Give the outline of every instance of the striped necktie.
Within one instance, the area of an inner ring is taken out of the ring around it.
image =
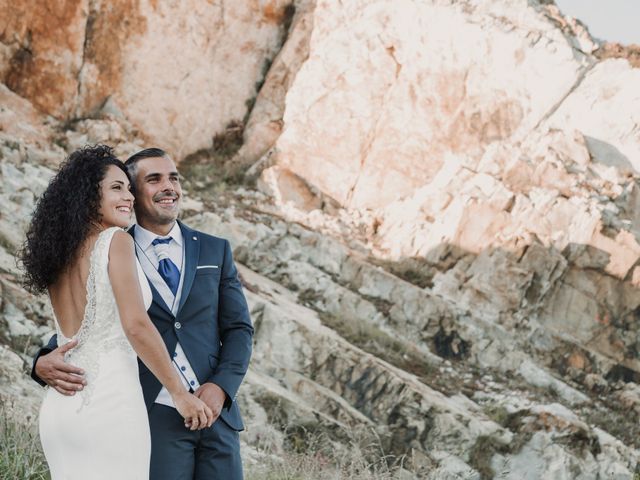
[[[161,238],[159,237],[151,241],[159,260],[158,271],[165,282],[172,292],[174,296],[177,294],[180,278],[180,271],[170,258],[168,253],[167,248],[158,247],[158,245],[167,245],[172,241],[172,237],[166,238]]]

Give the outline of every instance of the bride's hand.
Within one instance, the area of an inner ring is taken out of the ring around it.
[[[202,401],[194,395],[185,390],[173,396],[173,400],[176,408],[185,421],[185,426],[191,430],[199,430],[212,425],[214,420],[213,414],[210,408]]]

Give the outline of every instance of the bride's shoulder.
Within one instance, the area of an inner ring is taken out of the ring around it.
[[[127,255],[133,253],[133,249],[134,243],[132,236],[124,231],[118,227],[111,227],[115,230],[109,234],[110,240],[109,255]]]

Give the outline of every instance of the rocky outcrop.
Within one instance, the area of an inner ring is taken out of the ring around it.
[[[640,172],[640,142],[638,132],[640,97],[635,86],[640,82],[640,69],[634,68],[624,59],[601,61],[589,71],[581,82],[558,107],[549,118],[548,123],[550,127],[565,130],[571,128],[579,131],[585,138],[588,150],[594,160],[623,172]],[[610,112],[616,112],[614,117]]]
[[[300,67],[288,89],[282,117],[282,133],[274,144],[272,161],[305,180],[342,204],[354,207],[379,207],[411,193],[434,178],[439,169],[457,155],[478,157],[489,144],[525,136],[544,119],[579,81],[593,60],[573,45],[586,49],[592,48],[587,37],[579,40],[564,34],[556,25],[553,8],[522,2],[494,2],[443,4],[439,2],[404,2],[400,9],[396,3],[382,0],[340,7],[332,1],[317,2],[309,21],[313,21],[308,57]],[[265,87],[274,89],[286,85],[279,75],[268,76]],[[264,118],[263,129],[274,120]]]
[[[601,59],[616,58],[626,58],[632,66],[637,68],[640,67],[640,45],[625,45],[607,42],[599,47],[594,53],[594,55]]]
[[[40,1],[12,2],[4,0],[0,3],[0,71],[2,82],[19,95],[31,101],[35,107],[45,113],[64,118],[73,113],[79,86],[77,78],[83,63],[83,51],[89,2],[85,0],[73,0],[69,2],[59,2],[55,0]]]
[[[249,426],[243,437],[247,464],[307,447],[313,434],[327,439],[334,459],[370,439],[379,448],[375,460],[402,478],[633,478],[639,460],[640,376],[638,313],[640,306],[640,237],[638,71],[625,59],[603,59],[582,24],[563,18],[552,2],[486,0],[481,2],[414,1],[335,2],[331,0],[203,3],[115,2],[88,1],[59,4],[0,5],[0,254],[0,399],[36,411],[40,391],[25,374],[32,354],[51,332],[52,315],[45,301],[23,291],[14,255],[37,197],[65,154],[87,143],[108,142],[123,157],[155,141],[179,158],[204,147],[180,166],[186,194],[185,222],[204,231],[231,239],[256,326],[254,360],[239,398]],[[225,127],[251,110],[246,122],[233,123],[234,139],[244,127],[243,145],[226,146]],[[216,166],[233,153],[226,167],[239,169],[249,181],[241,186]]]
[[[234,209],[217,215],[207,213],[188,219],[189,223],[209,232],[227,235],[235,246],[237,259],[297,292],[297,299],[319,311],[323,322],[366,350],[417,376],[422,382],[450,396],[465,390],[483,412],[506,426],[509,433],[519,437],[514,450],[507,449],[504,443],[483,435],[469,441],[461,456],[486,473],[494,455],[514,455],[528,442],[555,443],[555,433],[541,440],[528,423],[506,421],[511,413],[516,417],[529,414],[529,408],[518,404],[523,391],[538,391],[529,399],[539,408],[547,408],[537,402],[545,398],[552,403],[556,399],[569,408],[578,409],[592,422],[606,409],[609,415],[615,415],[611,397],[601,403],[592,394],[610,391],[616,380],[604,378],[614,366],[613,359],[594,354],[586,340],[581,344],[574,326],[574,339],[568,338],[569,328],[560,333],[555,330],[563,321],[551,321],[547,324],[526,318],[522,309],[507,316],[499,311],[518,305],[519,286],[527,294],[527,288],[514,283],[514,274],[536,268],[540,274],[527,298],[535,302],[534,290],[543,299],[546,290],[567,289],[560,280],[567,262],[562,255],[546,260],[547,249],[531,247],[517,266],[491,274],[496,258],[513,261],[507,253],[496,252],[474,262],[471,254],[457,261],[456,268],[471,265],[477,279],[456,285],[457,296],[440,296],[438,289],[448,286],[446,277],[434,274],[432,289],[421,289],[373,265],[359,252],[325,236],[269,217],[245,211],[237,204]],[[290,311],[295,319],[306,317],[304,313],[290,305],[277,315],[278,325],[265,329],[270,332],[283,328],[285,332],[272,341],[269,355],[278,354],[277,367],[268,369],[270,377],[305,371],[309,362],[325,364],[312,344],[321,341],[321,331],[300,337],[284,321]],[[583,451],[579,438],[611,438],[604,432],[611,424],[596,422],[599,427],[578,428],[568,451],[562,450],[567,466],[563,478],[572,478],[573,448]],[[323,371],[309,375],[362,411],[359,396],[349,397],[341,382],[332,382]],[[265,284],[247,275],[245,282],[263,297],[274,301],[275,293],[267,293]],[[550,474],[557,459],[553,453],[536,468]],[[603,473],[627,468],[617,465],[600,464],[595,468]],[[451,455],[445,440],[437,440],[429,448],[441,447]],[[515,468],[514,479],[532,465],[524,463]],[[499,399],[513,399],[519,407],[505,407]],[[488,467],[477,455],[479,448],[489,457]],[[567,424],[560,421],[559,436],[568,435]],[[244,200],[252,205],[256,198],[248,195]],[[350,356],[344,352],[337,355],[342,361]],[[432,458],[419,465],[435,465]],[[261,357],[257,365],[264,366],[267,361]],[[263,344],[258,339],[256,356]],[[359,381],[351,380],[345,383],[357,385]],[[405,353],[394,357],[393,350]],[[316,397],[315,405],[325,404]],[[595,446],[594,459],[600,454]],[[484,375],[473,369],[479,366]],[[258,322],[260,331],[266,328]]]
[[[102,111],[124,117],[140,131],[148,142],[164,146],[179,159],[199,149],[210,147],[213,135],[224,130],[229,122],[243,119],[247,112],[247,101],[256,95],[256,85],[265,75],[265,68],[279,49],[292,8],[291,1],[243,2],[229,1],[214,3],[192,1],[174,3],[147,1],[104,2],[100,0],[83,0],[71,2],[0,2],[0,78],[9,88],[30,101],[41,111],[61,119],[72,119],[98,115]]]
[[[286,41],[275,57],[268,70],[249,116],[244,132],[244,142],[236,157],[236,161],[248,166],[261,158],[274,144],[282,132],[284,111],[286,103],[286,96],[293,83],[302,64],[308,59],[310,38],[313,30],[313,16],[315,8],[315,0],[301,0],[295,3],[295,12],[290,24]]]

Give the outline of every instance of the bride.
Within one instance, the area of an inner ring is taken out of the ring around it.
[[[53,480],[119,479],[144,480],[149,478],[150,439],[148,418],[138,377],[137,355],[168,390],[187,427],[193,430],[212,426],[213,414],[203,402],[184,389],[160,335],[145,312],[151,301],[151,290],[135,256],[133,239],[122,229],[130,224],[134,199],[125,167],[114,155],[110,147],[98,145],[77,150],[64,162],[37,204],[21,256],[25,271],[25,286],[34,293],[48,292],[55,315],[58,345],[71,345],[65,359],[85,370],[86,388],[72,396],[64,396],[53,388],[48,388],[41,407],[39,424],[41,441]]]

